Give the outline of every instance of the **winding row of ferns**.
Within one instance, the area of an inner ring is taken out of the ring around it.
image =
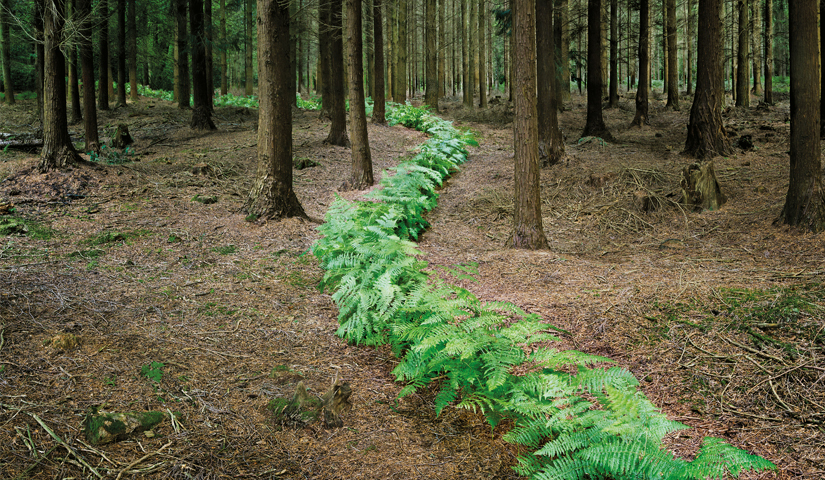
[[[510,303],[482,301],[466,289],[451,285],[430,274],[413,240],[429,225],[423,215],[436,206],[436,189],[467,157],[466,144],[476,144],[471,135],[458,131],[451,124],[415,107],[398,105],[388,110],[390,124],[401,124],[424,131],[430,136],[413,159],[396,167],[395,175],[383,177],[382,188],[370,195],[372,201],[347,202],[339,197],[331,206],[320,229],[323,236],[312,249],[326,271],[320,287],[335,290],[333,297],[340,310],[338,335],[354,343],[370,345],[389,343],[402,362],[393,370],[398,380],[406,383],[399,396],[408,395],[437,380],[441,388],[435,400],[437,413],[449,405],[481,411],[493,427],[503,419],[512,419],[514,427],[503,437],[509,442],[527,446],[532,452],[520,457],[517,472],[533,479],[700,479],[725,477],[726,471],[737,477],[742,470],[775,468],[773,464],[713,438],[706,438],[693,462],[676,457],[662,446],[665,434],[689,427],[666,419],[638,389],[637,379],[626,369],[602,367],[609,359],[574,351],[560,351],[547,346],[559,339],[550,332],[559,330]],[[452,271],[455,276],[473,274],[473,268],[465,266]],[[514,367],[526,364],[529,374],[513,375]]]

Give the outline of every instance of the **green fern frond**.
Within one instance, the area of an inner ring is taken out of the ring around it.
[[[715,478],[723,479],[726,469],[734,476],[739,476],[743,471],[750,470],[759,471],[777,469],[774,464],[758,456],[752,455],[742,450],[735,448],[719,439],[706,436],[695,460],[686,466],[684,478],[698,479]]]

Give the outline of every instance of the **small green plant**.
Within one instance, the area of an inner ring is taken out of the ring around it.
[[[100,152],[88,152],[91,161],[96,162],[103,162],[109,165],[118,165],[134,161],[134,151],[130,146],[126,146],[123,150],[119,151],[113,148],[110,148],[104,144],[101,147]]]
[[[98,234],[91,236],[84,242],[91,245],[102,245],[119,242],[125,242],[129,238],[130,234],[123,232],[109,231],[105,231]]]
[[[227,245],[225,246],[221,246],[212,248],[212,251],[221,255],[230,255],[236,253],[237,249],[235,245]]]
[[[163,375],[163,371],[164,363],[155,361],[154,361],[149,364],[143,365],[141,368],[141,375],[147,378],[151,381],[155,383],[160,383]]]
[[[39,240],[49,240],[57,233],[51,228],[44,226],[40,223],[35,221],[15,216],[5,215],[0,217],[0,236],[22,235]]]
[[[103,383],[108,386],[115,387],[117,383],[117,376],[118,375],[114,374],[112,376],[108,376],[103,378]]]

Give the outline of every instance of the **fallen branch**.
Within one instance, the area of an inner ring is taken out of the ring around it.
[[[83,466],[87,468],[95,475],[102,480],[103,476],[96,469],[86,462],[82,456],[56,434],[34,413],[29,413],[56,442],[68,450],[70,454],[74,456]]]

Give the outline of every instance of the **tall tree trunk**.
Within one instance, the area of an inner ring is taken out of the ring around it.
[[[92,31],[91,0],[78,0],[78,10],[82,20],[80,34],[80,59],[82,72],[84,99],[83,97],[84,115],[85,145],[85,151],[99,153],[100,149],[95,99],[94,65],[93,50],[91,38]]]
[[[436,0],[425,0],[426,49],[426,87],[424,103],[430,106],[434,111],[438,111],[439,88],[438,75],[437,23],[436,8]]]
[[[384,52],[383,47],[384,43],[383,26],[382,0],[374,0],[373,10],[374,46],[374,58],[375,68],[373,72],[374,78],[373,84],[375,85],[373,98],[374,102],[372,117],[372,122],[377,124],[386,125],[385,110],[385,103]]]
[[[773,51],[773,0],[765,0],[764,5],[764,71],[765,81],[763,102],[769,105],[773,105],[773,87],[772,83],[774,56]]]
[[[213,48],[213,27],[212,0],[205,0],[204,7],[204,14],[205,28],[204,30],[206,42],[206,76],[207,106],[211,112],[214,107],[214,71]]]
[[[602,0],[588,0],[588,56],[587,111],[586,124],[581,137],[592,136],[599,137],[612,142],[612,137],[604,122],[601,103],[603,86],[601,73],[602,69],[601,37],[602,31],[601,24]]]
[[[514,230],[511,245],[516,248],[543,249],[549,248],[542,224],[538,151],[535,147],[538,142],[538,133],[536,99],[537,84],[536,79],[536,7],[535,0],[519,0],[512,11],[514,24],[513,35],[517,50],[514,55],[517,95],[514,95],[515,105],[514,136],[515,170],[514,174],[515,188]]]
[[[668,42],[669,38],[667,34],[667,0],[662,0],[661,6],[662,18],[662,53],[661,58],[663,86],[663,94],[667,94],[669,90],[669,86],[668,82],[669,78],[669,67]]]
[[[469,34],[467,29],[468,19],[468,12],[469,0],[461,0],[461,25],[460,29],[462,38],[462,80],[463,106],[466,108],[473,108],[472,89],[472,83],[469,79],[471,75],[469,59],[471,52],[469,45]]]
[[[692,77],[693,63],[693,44],[695,36],[694,35],[694,18],[692,11],[693,0],[685,0],[686,8],[687,31],[685,37],[687,56],[687,66],[685,74],[686,78],[686,89],[688,96],[693,93]]]
[[[128,23],[129,63],[130,97],[135,102],[138,98],[137,61],[137,40],[136,17],[136,8],[135,4],[136,0],[129,0],[128,9]]]
[[[397,56],[398,60],[395,75],[396,86],[394,94],[394,101],[403,104],[406,102],[407,91],[408,47],[407,49],[408,37],[408,13],[407,15],[408,4],[407,0],[399,0],[397,5],[398,15],[398,24],[397,28],[398,36],[398,41],[394,47],[397,49]]]
[[[128,81],[126,67],[126,59],[127,55],[126,46],[126,0],[117,0],[118,29],[117,44],[118,53],[117,62],[117,95],[116,108],[126,105],[126,82]]]
[[[178,107],[182,109],[190,108],[190,83],[188,51],[187,16],[187,0],[176,0],[176,17],[178,37],[177,41],[178,51],[179,86]]]
[[[298,29],[297,22],[293,20],[297,18],[299,11],[298,3],[294,1],[289,1],[289,8],[291,20],[290,31],[290,55],[289,57],[290,69],[293,80],[292,85],[292,93],[289,98],[295,107],[297,107],[297,92],[298,92],[296,83],[298,76],[298,43],[297,39],[298,35]]]
[[[783,223],[814,232],[825,231],[825,194],[822,183],[820,140],[820,120],[819,103],[810,100],[818,95],[819,72],[817,68],[817,9],[816,0],[792,0],[789,4],[790,50],[791,133],[790,140],[790,181],[785,204],[780,217]]]
[[[246,36],[245,41],[246,45],[245,58],[245,95],[250,96],[254,94],[254,86],[253,82],[254,78],[253,63],[253,56],[255,24],[253,22],[253,16],[252,12],[254,3],[254,0],[246,0],[245,22],[246,28]],[[288,59],[288,56],[283,57]],[[279,61],[283,61],[281,58]]]
[[[610,0],[610,67],[609,90],[609,108],[618,108],[619,99],[618,94],[618,21],[617,15],[618,13],[618,0]]]
[[[753,85],[753,94],[759,96],[763,95],[760,76],[761,63],[759,43],[758,38],[761,27],[761,15],[760,0],[750,0],[751,19],[750,38],[752,57]]]
[[[474,101],[477,90],[478,79],[477,64],[477,45],[475,33],[477,22],[477,0],[471,0],[469,6],[469,13],[467,30],[468,32],[469,74],[468,81],[469,95],[471,106],[474,106]]]
[[[557,87],[555,80],[555,50],[553,28],[553,0],[534,0],[536,10],[535,21],[536,39],[537,79],[537,112],[538,146],[539,157],[544,166],[556,164],[560,161],[564,153],[563,138],[558,126],[556,101]]]
[[[98,90],[98,108],[103,111],[109,110],[109,93],[107,87],[110,67],[109,66],[109,13],[108,0],[100,0],[99,7],[100,14],[99,53],[99,67]]]
[[[11,65],[10,24],[8,20],[8,16],[10,11],[10,0],[3,0],[0,3],[0,42],[2,42],[2,51],[3,79],[5,99],[6,103],[10,105],[15,103],[13,83],[11,73]]]
[[[675,0],[666,0],[667,8],[667,45],[668,67],[667,75],[668,77],[668,96],[666,106],[672,107],[674,111],[679,111],[679,87],[678,76],[677,39],[676,6]]]
[[[486,28],[485,23],[487,14],[484,0],[480,0],[477,16],[478,18],[478,39],[479,61],[478,65],[479,77],[479,105],[482,109],[487,107],[486,70],[486,56],[485,33]],[[549,20],[552,22],[552,18]]]
[[[390,100],[394,102],[396,98],[396,78],[397,73],[398,53],[397,45],[399,40],[398,35],[397,23],[398,17],[397,0],[387,0],[388,19],[387,24],[388,33],[387,46],[387,81]]]
[[[42,173],[54,169],[61,169],[71,164],[78,163],[81,159],[74,147],[68,132],[66,105],[65,60],[60,50],[60,46],[64,40],[63,31],[65,16],[65,0],[53,0],[46,4],[44,10],[44,25],[43,36],[45,57],[44,62],[44,103],[43,146],[38,168]]]
[[[561,85],[561,95],[559,104],[570,101],[571,96],[570,83],[569,48],[570,44],[569,21],[569,0],[557,0],[557,6],[560,11],[560,15],[559,19],[561,27],[561,36],[560,40],[561,60],[560,58],[562,69],[561,76],[562,80]]]
[[[736,97],[736,106],[750,107],[750,67],[749,42],[750,38],[749,29],[750,24],[749,17],[749,9],[747,0],[738,0],[738,15],[739,23],[738,40],[737,71],[736,86],[737,90]]]
[[[347,20],[349,73],[350,123],[352,143],[351,150],[352,168],[348,187],[359,190],[374,184],[373,172],[366,120],[363,74],[362,29],[362,0],[347,0]]]
[[[321,111],[318,118],[327,119],[331,118],[332,104],[333,104],[332,95],[330,88],[331,54],[332,34],[331,21],[332,9],[330,0],[325,0],[320,3],[318,9],[319,20],[318,23],[318,43],[319,47],[318,77],[320,85],[321,105]]]
[[[220,52],[221,76],[221,95],[228,95],[227,60],[227,54],[225,46]],[[226,11],[225,0],[220,0],[220,36],[222,45],[225,45],[227,40],[226,21]]]
[[[70,39],[69,43],[63,51],[68,53],[69,75],[69,95],[71,102],[71,109],[70,122],[74,124],[82,121],[82,110],[80,102],[79,81],[77,50],[74,39]],[[78,16],[76,10],[76,0],[68,0],[65,2],[66,8],[66,18],[73,22]]]
[[[373,0],[367,0],[362,6],[364,12],[363,16],[364,22],[364,36],[366,43],[364,47],[366,58],[366,71],[368,72],[365,76],[365,96],[374,98],[373,72],[375,67],[374,62],[374,51]]]
[[[635,99],[636,111],[631,126],[636,126],[649,125],[649,111],[650,65],[650,0],[640,0],[640,14],[639,37],[638,49],[639,65],[639,73],[638,86]]]
[[[825,34],[825,22],[820,21],[819,42],[820,64],[820,136],[825,138],[825,99],[822,95],[825,91],[825,82],[821,81],[823,72],[825,72],[825,64],[822,63],[825,59],[825,38],[823,38],[823,34]],[[819,6],[820,8],[820,13],[825,12],[825,0],[820,0]]]
[[[346,128],[346,110],[344,89],[343,46],[342,17],[343,4],[342,0],[330,0],[331,9],[330,22],[330,33],[331,37],[330,54],[329,84],[331,101],[331,118],[330,131],[324,142],[328,144],[348,147],[350,143]]]
[[[257,147],[258,163],[255,183],[246,201],[245,210],[251,216],[269,219],[296,217],[308,218],[297,198],[293,189],[292,140],[292,101],[286,98],[295,79],[290,74],[288,62],[283,61],[290,53],[289,25],[290,21],[288,4],[277,0],[258,0],[259,40],[258,44],[259,96],[259,124],[257,134]]]
[[[721,112],[724,94],[722,70],[721,13],[721,0],[699,0],[698,29],[702,34],[697,37],[697,83],[688,125],[685,153],[700,159],[712,158],[717,155],[727,155],[733,152],[728,138],[725,133]]]
[[[443,98],[446,94],[446,56],[447,52],[446,43],[446,0],[438,0],[438,20],[437,24],[438,28],[438,73],[437,77],[438,89],[438,97]]]
[[[190,27],[192,35],[192,57],[194,106],[190,126],[193,130],[213,130],[215,126],[211,119],[211,111],[209,104],[207,85],[206,58],[206,44],[205,33],[203,0],[189,0],[190,12]]]

